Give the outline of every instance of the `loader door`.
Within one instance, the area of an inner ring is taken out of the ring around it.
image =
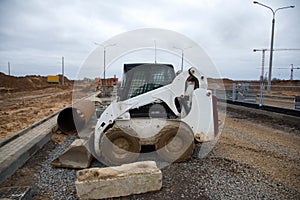
[[[122,91],[120,95],[120,101],[125,100],[153,90],[171,83],[175,77],[174,69],[172,65],[164,64],[124,64],[124,74],[122,87]]]

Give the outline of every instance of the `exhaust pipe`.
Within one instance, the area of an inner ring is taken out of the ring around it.
[[[84,127],[90,119],[91,117],[95,112],[95,106],[94,102],[87,100],[83,100],[73,104],[73,106],[72,107],[68,107],[61,111],[58,116],[57,120],[57,124],[60,130],[65,133],[68,134],[72,134],[78,132],[84,128]]]

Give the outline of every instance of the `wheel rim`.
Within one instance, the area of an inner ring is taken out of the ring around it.
[[[170,140],[169,138],[168,142],[165,147],[166,147],[166,149],[168,152],[177,153],[181,151],[182,149],[183,147],[184,149],[184,142],[181,137],[176,137],[176,136],[174,137],[170,137]]]
[[[115,157],[120,159],[124,159],[128,153],[132,153],[133,149],[130,149],[130,140],[129,142],[126,138],[122,137],[123,138],[118,138],[113,141],[112,149],[112,153],[114,156]]]
[[[193,152],[194,148],[194,139],[192,131],[185,125],[181,123],[179,127],[179,125],[170,125],[166,127],[162,130],[162,135],[159,141],[156,146],[156,149],[159,156],[161,158],[165,161],[170,162],[180,162],[189,159]]]
[[[135,161],[139,155],[140,149],[139,139],[136,137],[127,134],[120,129],[118,128],[112,128],[112,129],[108,131],[106,135],[101,139],[100,146],[102,156],[106,165],[118,165]]]

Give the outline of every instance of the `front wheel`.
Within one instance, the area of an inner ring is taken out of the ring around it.
[[[156,149],[159,156],[164,160],[171,163],[172,162],[181,162],[186,160],[190,158],[194,150],[194,136],[191,130],[185,125],[181,123],[179,127],[177,126],[171,125],[167,126],[162,130],[163,132],[161,137],[156,145]]]
[[[106,164],[111,165],[120,165],[126,163],[134,162],[136,160],[139,155],[141,148],[141,147],[139,143],[139,138],[135,137],[124,132],[120,129],[115,129],[113,128],[107,132],[103,137],[100,143],[100,148],[103,159],[105,160]]]

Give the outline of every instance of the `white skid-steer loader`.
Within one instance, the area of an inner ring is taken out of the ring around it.
[[[207,87],[207,78],[197,68],[192,67],[186,71],[180,72],[175,74],[174,67],[169,64],[164,64],[136,63],[134,64],[124,64],[124,70],[123,79],[119,89],[117,99],[110,104],[104,111],[99,118],[96,125],[95,132],[91,137],[89,148],[93,155],[99,160],[103,161],[108,165],[118,165],[133,162],[138,158],[142,145],[152,145],[157,153],[159,158],[167,162],[179,162],[187,160],[193,153],[195,142],[203,142],[212,140],[218,135],[218,123],[217,102],[216,98]]]

